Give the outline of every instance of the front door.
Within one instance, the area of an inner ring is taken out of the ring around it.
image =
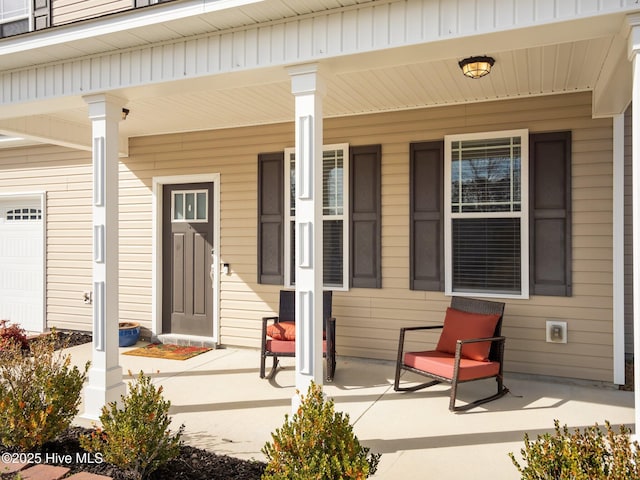
[[[213,234],[213,183],[208,183],[164,185],[163,190],[163,312],[162,324],[163,333],[172,333],[204,336],[213,337],[213,299],[212,280]]]

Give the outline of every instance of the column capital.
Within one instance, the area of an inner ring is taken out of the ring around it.
[[[325,95],[326,89],[324,79],[319,64],[315,63],[310,63],[308,64],[303,64],[287,67],[287,71],[291,78],[292,95],[297,95],[314,94]]]
[[[101,94],[97,94],[87,95],[82,97],[89,107],[89,117],[92,118],[103,116],[111,114],[112,115],[116,114],[120,117],[122,108],[123,108],[127,101],[126,99],[110,94],[99,93]]]

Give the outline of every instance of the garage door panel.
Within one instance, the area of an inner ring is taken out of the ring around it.
[[[0,319],[5,319],[21,325],[25,330],[37,332],[44,330],[44,261],[42,208],[40,198],[6,197],[0,199]]]

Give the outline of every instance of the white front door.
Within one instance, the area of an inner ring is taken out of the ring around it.
[[[44,328],[44,238],[43,203],[42,196],[12,196],[0,196],[0,318],[20,325],[29,332],[42,332]]]

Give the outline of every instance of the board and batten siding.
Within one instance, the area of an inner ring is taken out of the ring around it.
[[[53,0],[52,5],[52,25],[60,25],[86,19],[95,18],[107,14],[121,11],[133,8],[133,0]]]
[[[571,130],[573,141],[573,297],[532,296],[529,300],[507,300],[503,332],[507,337],[505,369],[509,371],[612,381],[612,122],[608,119],[591,119],[591,95],[587,93],[573,94],[336,118],[324,120],[324,144],[382,145],[382,289],[357,289],[334,293],[334,313],[337,319],[337,350],[339,355],[395,359],[399,327],[441,321],[449,299],[439,292],[409,291],[409,143],[438,140],[449,134],[527,128],[532,132]],[[138,320],[150,321],[152,215],[151,194],[153,176],[219,173],[221,194],[220,261],[230,264],[231,273],[221,277],[221,339],[224,344],[259,348],[260,318],[277,310],[279,286],[257,284],[257,154],[280,151],[294,143],[294,123],[136,138],[130,140],[130,158],[124,159],[121,177],[121,315],[139,315]],[[545,343],[545,323],[550,319],[568,322],[568,344]]]

